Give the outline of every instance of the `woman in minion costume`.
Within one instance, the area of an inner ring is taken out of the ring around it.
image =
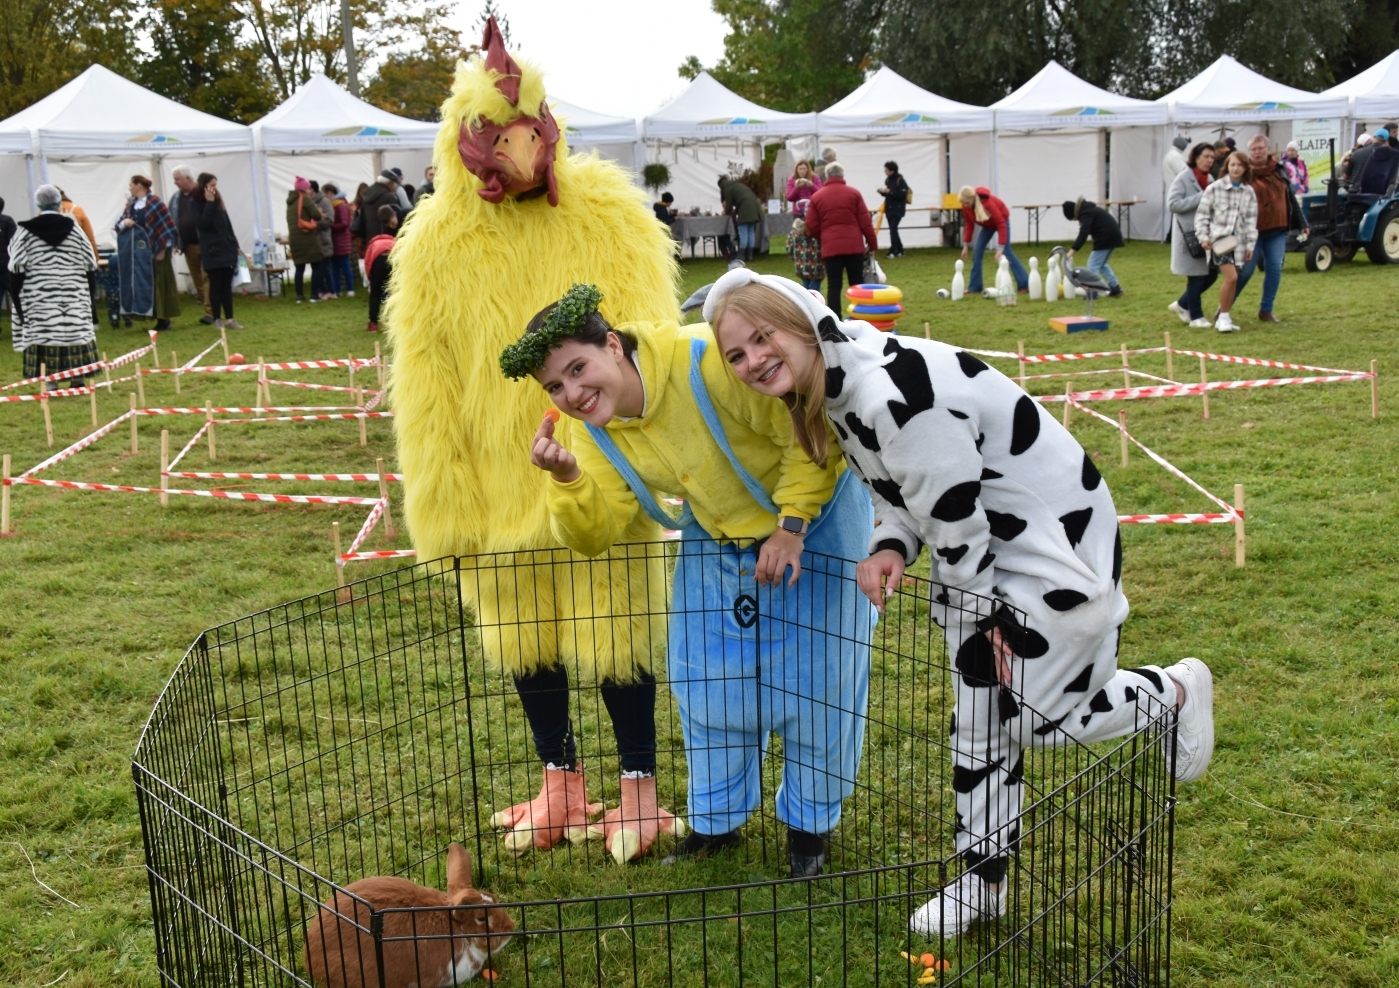
[[[738,829],[761,804],[760,765],[768,731],[781,735],[785,760],[775,813],[788,828],[789,861],[793,877],[819,875],[826,861],[826,842],[853,787],[863,741],[874,611],[855,586],[853,560],[861,557],[873,529],[872,502],[837,453],[816,464],[793,439],[793,421],[784,403],[742,386],[727,367],[707,326],[682,327],[673,322],[635,323],[612,329],[597,311],[602,295],[591,285],[576,285],[564,298],[536,315],[521,339],[502,354],[501,366],[508,378],[536,377],[559,411],[576,420],[567,449],[555,436],[555,414],[546,414],[531,444],[531,463],[550,474],[547,501],[555,538],[578,553],[597,556],[621,540],[639,514],[682,533],[673,582],[667,653],[668,675],[680,712],[687,755],[691,833],[665,861],[709,853],[739,842]],[[685,499],[680,518],[668,516],[659,503],[660,494]]]

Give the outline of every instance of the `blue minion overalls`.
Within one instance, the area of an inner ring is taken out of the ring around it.
[[[701,834],[716,835],[740,827],[761,804],[760,765],[770,731],[782,738],[783,777],[776,796],[776,817],[788,826],[811,833],[828,834],[839,823],[842,800],[852,792],[864,737],[875,610],[857,588],[854,561],[865,557],[874,517],[868,493],[848,470],[841,474],[831,499],[808,528],[797,585],[758,586],[754,573],[760,547],[717,541],[697,524],[687,504],[679,519],[668,516],[604,429],[588,426],[599,449],[628,484],[643,510],[661,525],[682,531],[674,574],[667,657],[668,677],[680,710],[689,773],[688,800],[691,826]],[[769,494],[736,458],[712,404],[699,367],[707,342],[691,340],[690,388],[701,416],[745,487],[764,510],[778,514]]]

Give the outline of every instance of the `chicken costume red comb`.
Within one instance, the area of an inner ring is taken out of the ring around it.
[[[519,196],[543,185],[550,206],[557,206],[559,201],[554,166],[560,130],[546,103],[542,100],[534,115],[523,113],[505,122],[482,119],[464,121],[459,130],[458,149],[465,167],[484,183],[477,193],[486,201],[499,204],[508,195]],[[481,46],[485,53],[484,67],[497,74],[494,87],[510,104],[518,109],[521,69],[505,49],[504,42],[495,18],[491,16],[486,23]]]

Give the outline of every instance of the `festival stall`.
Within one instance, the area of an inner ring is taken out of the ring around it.
[[[564,137],[572,153],[595,151],[602,157],[615,161],[629,171],[637,172],[644,157],[639,141],[637,123],[634,118],[603,114],[550,96],[551,112],[564,131]]]
[[[0,191],[8,213],[22,219],[34,215],[33,192],[41,183],[57,184],[89,214],[100,248],[115,248],[113,227],[127,200],[130,176],[145,173],[155,184],[153,192],[168,200],[176,189],[170,174],[177,165],[217,175],[241,247],[250,252],[257,236],[258,194],[253,178],[252,137],[248,127],[206,114],[158,95],[99,65],[94,65],[50,95],[0,123]],[[176,271],[184,272],[183,258],[176,258]]]
[[[767,109],[736,95],[707,73],[701,73],[679,96],[641,122],[648,161],[667,163],[672,176],[668,188],[675,196],[675,206],[685,212],[696,207],[718,213],[721,209],[717,179],[720,174],[739,175],[743,170],[760,168],[763,144],[816,133],[816,113],[794,114]]]
[[[1165,106],[1108,92],[1081,79],[1053,60],[1021,87],[993,105],[995,124],[991,172],[985,178],[995,193],[1012,207],[1012,242],[1028,243],[1036,238],[1051,242],[1076,236],[1078,225],[1064,218],[1060,203],[1081,197],[1103,204],[1137,203],[1113,208],[1121,216],[1124,235],[1137,239],[1160,239],[1163,229],[1164,203],[1160,164],[1167,146]]]
[[[1369,131],[1395,121],[1399,116],[1399,50],[1396,50],[1368,69],[1320,94],[1322,98],[1345,98],[1349,105],[1349,116],[1355,125],[1356,131],[1364,130]],[[1352,134],[1346,131],[1343,142],[1338,143],[1338,157],[1342,150],[1350,148]]]
[[[913,192],[913,199],[901,229],[901,238],[907,247],[940,245],[940,209],[943,193],[965,184],[984,184],[989,155],[992,114],[989,109],[949,100],[919,87],[887,67],[882,67],[855,91],[817,115],[817,131],[822,149],[833,148],[846,171],[847,182],[860,190],[873,210],[883,201],[876,191],[885,184],[884,162],[894,159]],[[785,186],[786,174],[775,178]],[[887,233],[881,233],[881,241],[887,244]]]
[[[297,175],[323,183],[331,180],[352,200],[360,183],[372,182],[380,171],[391,166],[401,168],[405,182],[416,187],[423,181],[423,171],[431,162],[433,145],[440,125],[398,116],[357,98],[322,74],[317,72],[289,98],[251,126],[260,168],[259,176],[265,207],[263,228],[285,237],[287,230],[285,199]]]
[[[1276,82],[1252,70],[1226,54],[1195,77],[1157,101],[1169,109],[1171,121],[1177,133],[1188,133],[1196,140],[1216,140],[1231,136],[1242,150],[1256,133],[1265,134],[1279,151],[1293,138],[1305,147],[1304,155],[1311,170],[1329,173],[1329,138],[1336,138],[1338,155],[1350,146],[1343,122],[1350,108],[1347,96],[1312,93]]]

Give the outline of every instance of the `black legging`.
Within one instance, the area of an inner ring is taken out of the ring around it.
[[[388,284],[391,268],[387,250],[377,256],[369,275],[370,290],[369,301],[369,322],[377,324],[379,321],[381,306],[388,293]]]
[[[308,262],[297,262],[295,266],[295,288],[298,299],[304,298],[304,273]],[[312,292],[314,297],[319,283],[321,262],[309,262],[309,267],[311,272]]]
[[[841,318],[843,310],[841,302],[842,294],[842,274],[848,276],[848,285],[853,286],[860,283],[863,276],[864,264],[864,255],[860,254],[830,256],[823,259],[828,281],[827,286],[827,306]]]
[[[893,215],[886,212],[886,218],[888,225],[891,243],[890,253],[903,253],[904,248],[899,234],[898,227],[902,219],[904,214]]]
[[[542,762],[570,770],[576,767],[576,744],[569,717],[569,683],[566,669],[562,665],[514,678],[531,729],[537,753]],[[655,718],[656,680],[650,674],[642,674],[635,683],[622,685],[607,680],[601,684],[600,691],[613,725],[621,771],[654,774],[656,765],[656,735]]]
[[[216,319],[222,318],[232,320],[234,317],[232,284],[234,269],[230,267],[206,269],[211,314]]]

